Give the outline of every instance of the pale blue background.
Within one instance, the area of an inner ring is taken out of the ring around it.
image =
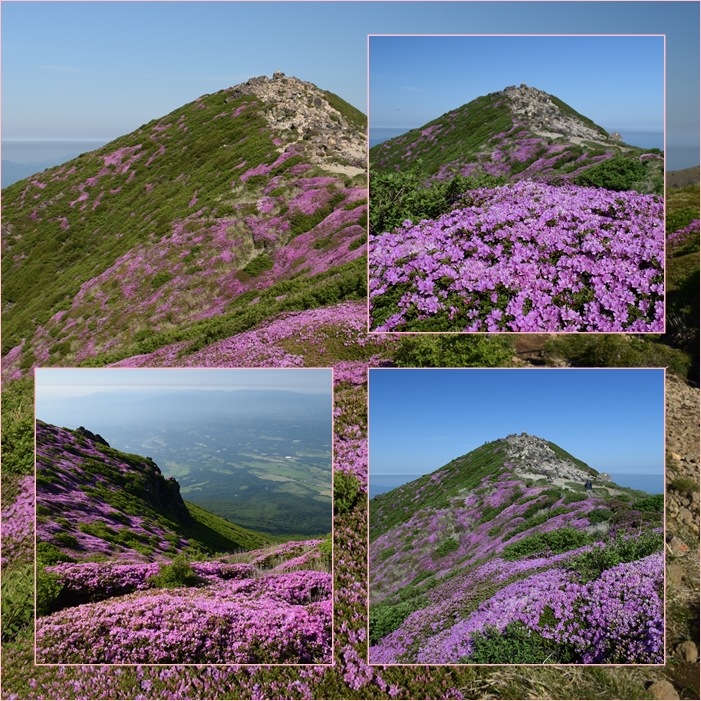
[[[370,369],[369,374],[369,464],[371,484],[381,484],[377,476],[398,475],[408,480],[434,471],[452,460],[477,448],[484,443],[524,431],[554,443],[598,471],[620,474],[664,474],[664,370],[654,369]]]
[[[446,2],[312,2],[306,3],[210,2],[2,2],[2,158],[9,161],[38,163],[64,155],[56,152],[57,142],[67,141],[65,156],[81,151],[75,142],[83,139],[87,150],[129,132],[201,96],[278,69],[336,93],[367,114],[367,35],[421,33],[579,33],[667,34],[667,167],[674,170],[699,164],[699,3],[689,2]],[[25,142],[34,140],[31,152]]]

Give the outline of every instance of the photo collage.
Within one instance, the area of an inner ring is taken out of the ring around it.
[[[682,2],[59,2],[2,2],[2,686],[2,699],[699,699],[699,4]]]

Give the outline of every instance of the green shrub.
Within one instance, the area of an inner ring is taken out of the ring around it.
[[[32,563],[26,563],[2,573],[2,615],[1,638],[3,643],[13,641],[21,630],[31,626],[34,617],[33,574],[34,567]]]
[[[586,493],[569,492],[564,498],[564,504],[567,505],[583,501],[586,501],[588,497]]]
[[[545,500],[539,500],[534,502],[526,509],[522,515],[523,518],[527,520],[534,516],[538,512],[544,509],[548,509],[561,498],[560,497],[559,492],[557,495],[547,494]]]
[[[418,335],[403,335],[398,348],[394,354],[394,361],[400,367],[470,367],[474,366],[493,367],[508,365],[513,353],[511,339],[504,335],[496,335],[489,338],[481,335]]]
[[[384,561],[386,560],[394,554],[395,554],[396,550],[393,546],[382,551],[379,556],[380,561]]]
[[[10,474],[21,475],[31,474],[34,469],[34,387],[33,378],[27,378],[8,382],[2,391],[2,470],[3,478]],[[3,479],[3,489],[5,484]]]
[[[691,359],[688,354],[657,342],[652,338],[639,338],[618,334],[564,334],[547,342],[544,348],[547,357],[551,360],[558,358],[567,360],[572,366],[595,367],[665,367],[674,374],[685,377],[691,365]]]
[[[590,551],[576,556],[569,560],[568,566],[579,573],[582,583],[597,579],[604,571],[623,563],[635,561],[659,551],[663,548],[663,534],[648,531],[637,537],[624,538],[621,534],[613,541],[602,547],[595,547]]]
[[[675,490],[682,493],[695,492],[699,492],[699,481],[689,478],[675,478],[669,485]]]
[[[59,548],[52,544],[44,542],[38,542],[36,548],[37,567],[43,566],[43,567],[55,565],[60,562],[75,562],[75,559],[62,552]]]
[[[561,644],[545,638],[535,631],[528,628],[520,620],[508,624],[502,633],[494,626],[488,626],[484,631],[473,634],[471,639],[472,649],[470,657],[460,659],[460,663],[487,664],[540,664],[544,663],[563,664],[575,662],[576,658],[572,646]]]
[[[394,605],[371,605],[369,619],[369,630],[370,644],[375,645],[383,638],[399,628],[409,615],[415,611],[425,607],[428,602],[424,599],[418,598],[410,601],[403,601]]]
[[[593,524],[609,521],[613,518],[613,513],[610,509],[604,508],[597,508],[588,512],[586,515],[590,523]]]
[[[461,195],[467,191],[482,188],[492,188],[505,183],[505,178],[486,175],[467,177],[456,175],[448,182],[433,181],[429,183],[425,182],[426,170],[421,159],[417,159],[409,168],[396,172],[378,172],[372,169],[370,175],[370,204],[369,211],[370,233],[376,235],[392,231],[403,224],[404,220],[410,220],[415,224],[424,219],[436,219],[461,204]]]
[[[436,550],[436,554],[442,557],[448,554],[448,553],[456,551],[459,547],[459,541],[455,538],[450,538],[440,544]]]
[[[348,249],[350,251],[355,250],[367,243],[367,234],[365,233],[360,236],[349,244]]]
[[[253,278],[265,271],[273,268],[273,262],[269,254],[265,253],[261,253],[248,263],[242,270]]]
[[[414,579],[411,584],[415,586],[421,582],[433,576],[434,573],[427,571],[423,571],[418,574]]]
[[[597,187],[615,191],[623,191],[630,190],[635,183],[645,177],[647,173],[647,166],[638,159],[621,156],[614,156],[586,170],[575,178],[575,184],[582,186]]]
[[[191,565],[184,554],[180,553],[173,560],[170,564],[165,564],[160,566],[159,574],[149,578],[152,585],[157,588],[178,588],[195,586],[198,582],[198,578]]]
[[[60,532],[53,535],[53,538],[60,543],[65,546],[73,549],[77,548],[78,544],[77,538],[73,535],[68,533]]]
[[[321,559],[323,564],[330,569],[332,566],[332,554],[333,552],[332,537],[330,533],[321,544],[320,542],[319,548],[321,555]]]
[[[682,207],[671,211],[667,211],[665,222],[666,232],[671,233],[687,227],[694,219],[698,219],[700,209],[698,205],[690,207]]]
[[[640,499],[633,503],[632,508],[640,511],[651,512],[657,512],[662,513],[664,510],[664,494],[656,494]]]
[[[37,616],[44,616],[61,609],[59,602],[63,589],[63,585],[59,581],[58,575],[51,573],[47,573],[44,568],[37,568],[37,578],[36,582],[37,598]]]
[[[361,496],[361,486],[359,480],[354,476],[350,474],[338,471],[334,473],[334,506],[336,514],[341,514],[349,512],[353,510],[360,500]]]
[[[556,554],[572,550],[592,542],[592,537],[585,532],[569,527],[542,533],[538,533],[528,536],[513,544],[507,545],[502,552],[502,557],[507,560],[516,560],[527,556],[545,551],[549,551]]]
[[[155,290],[162,286],[171,280],[173,276],[169,271],[159,271],[154,277],[151,282],[152,288]]]

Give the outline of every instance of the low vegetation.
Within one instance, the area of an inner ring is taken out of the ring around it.
[[[662,497],[612,485],[613,489],[597,489],[595,494],[579,493],[575,481],[541,486],[519,477],[508,457],[509,440],[520,440],[519,436],[486,444],[418,480],[373,498],[370,502],[370,662],[377,664],[441,664],[646,663],[662,660],[663,620],[663,570]],[[554,444],[537,438],[568,466],[580,468],[583,479],[596,479],[596,472]],[[591,606],[592,597],[602,605]]]

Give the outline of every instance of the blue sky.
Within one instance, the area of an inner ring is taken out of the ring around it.
[[[330,395],[332,391],[332,369],[189,369],[185,368],[167,369],[64,368],[41,368],[36,370],[36,382],[35,386],[37,407],[45,397],[86,395],[98,392],[119,390],[146,391],[167,389],[176,390],[190,389],[231,391],[243,389],[279,390]]]
[[[664,36],[371,36],[370,41],[370,127],[418,127],[482,95],[523,83],[556,96],[609,131],[644,130],[662,132],[664,127]]]
[[[622,369],[609,370],[513,369],[491,370],[467,369],[371,369],[369,391],[369,463],[371,476],[392,474],[427,474],[488,441],[524,431],[555,443],[596,470],[614,473],[664,473],[664,375],[662,370]]]
[[[537,3],[313,2],[307,3],[173,2],[2,2],[2,140],[111,140],[202,95],[278,69],[332,91],[367,112],[367,35],[393,33],[667,33],[667,53],[668,147],[683,146],[698,165],[699,103],[699,4],[691,2],[545,2]],[[474,66],[466,75],[483,72],[483,66]],[[611,65],[611,72],[622,71],[626,65]]]

